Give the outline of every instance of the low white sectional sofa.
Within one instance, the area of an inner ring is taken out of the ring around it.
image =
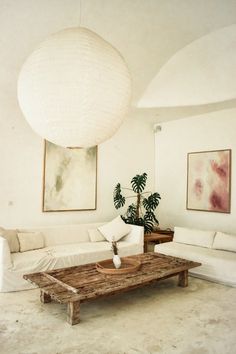
[[[34,228],[29,228],[14,230],[6,230],[0,227],[0,291],[5,292],[23,290],[33,288],[32,285],[22,278],[24,274],[49,270],[59,268],[85,264],[102,260],[112,258],[111,244],[99,233],[97,228],[102,226],[105,223],[95,223],[93,224],[86,224],[55,226]],[[143,228],[139,226],[124,224],[129,227],[125,236],[118,241],[118,250],[121,257],[138,254],[143,252]],[[30,247],[27,239],[30,239]],[[15,234],[17,239],[13,238]]]
[[[202,263],[201,266],[190,270],[190,275],[232,286],[236,287],[236,235],[231,235],[220,232],[198,230],[179,227],[174,227],[174,233],[173,242],[162,243],[155,246],[154,251],[167,255],[183,258]]]

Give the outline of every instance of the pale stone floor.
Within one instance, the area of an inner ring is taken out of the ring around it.
[[[190,277],[188,288],[177,287],[177,279],[173,278],[123,294],[82,304],[81,309],[81,323],[75,326],[70,326],[66,321],[66,307],[57,303],[41,304],[39,300],[39,289],[12,293],[0,293],[0,354],[7,354],[125,354],[133,354],[137,353],[146,354],[160,353],[167,354],[236,354],[236,288],[229,287]]]

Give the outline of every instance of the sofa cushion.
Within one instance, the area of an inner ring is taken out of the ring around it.
[[[88,229],[88,231],[89,237],[91,242],[98,242],[105,241],[105,238],[98,229]]]
[[[38,232],[27,232],[29,233],[18,232],[18,236],[20,247],[20,252],[22,252],[34,250],[42,248],[44,248],[44,238],[42,233]]]
[[[178,257],[193,261],[199,262],[203,265],[189,270],[190,274],[201,278],[222,283],[227,285],[236,286],[236,275],[235,271],[236,257],[236,252],[230,252],[197,246],[189,245],[181,243],[173,242],[167,242],[155,246],[154,251],[160,253],[171,256]]]
[[[72,244],[82,242],[90,242],[88,231],[88,229],[95,228],[104,224],[104,222],[102,223],[79,224],[59,225],[55,226],[35,227],[31,227],[23,228],[19,229],[19,232],[36,232],[34,231],[42,232],[44,236],[45,246],[49,246],[63,244]]]
[[[106,224],[99,227],[98,228],[99,232],[100,231],[107,241],[111,242],[114,241],[118,241],[125,236],[131,231],[131,226],[125,223],[120,216],[118,216],[110,222]]]
[[[236,235],[232,235],[223,233],[221,232],[217,232],[215,237],[214,240],[212,248],[214,249],[223,250],[229,251],[236,252]]]
[[[173,239],[175,242],[204,247],[211,248],[213,243],[215,232],[216,231],[206,231],[188,228],[179,227],[175,227],[174,230],[174,235]]]
[[[10,252],[19,252],[20,249],[19,242],[17,235],[17,230],[12,229],[8,229],[8,230],[1,227],[0,228],[0,236],[6,239],[8,242],[10,250]]]
[[[72,244],[57,245],[36,250],[34,250],[22,253],[14,253],[12,258],[14,269],[24,274],[49,270],[79,265],[86,264],[112,258],[112,252],[110,243],[106,241],[102,242],[94,243],[91,242]],[[122,241],[118,243],[119,255],[122,257],[140,253],[140,249],[138,244],[132,244],[129,242]]]

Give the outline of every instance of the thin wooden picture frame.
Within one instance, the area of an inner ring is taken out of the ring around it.
[[[43,174],[43,185],[42,208],[42,212],[56,212],[75,211],[96,210],[97,206],[97,170],[98,150],[97,146],[88,149],[76,148],[70,149],[55,145],[45,140],[44,145]]]
[[[217,150],[194,152],[187,153],[187,181],[186,204],[186,209],[189,210],[214,212],[225,213],[231,213],[231,166],[232,156],[231,149],[226,149],[222,150]]]

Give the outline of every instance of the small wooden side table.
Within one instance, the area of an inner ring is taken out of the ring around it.
[[[148,247],[148,243],[151,242],[158,243],[169,242],[173,240],[173,231],[170,231],[170,232],[162,234],[163,233],[155,233],[145,234],[144,237],[144,251],[146,254]]]

